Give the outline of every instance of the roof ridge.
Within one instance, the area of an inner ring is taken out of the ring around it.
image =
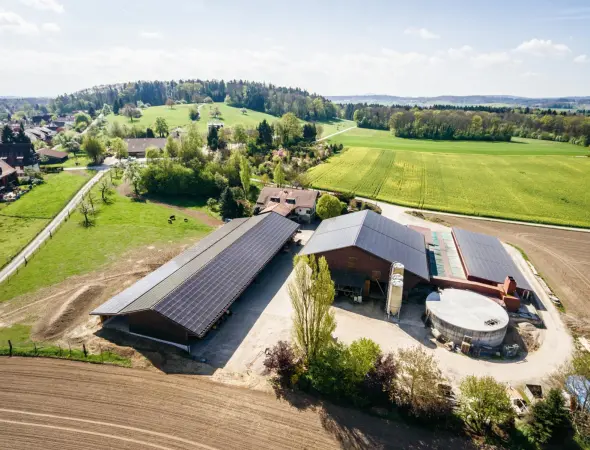
[[[353,243],[356,247],[358,239],[358,238],[362,229],[365,225],[365,222],[369,211],[368,209],[363,211],[360,213],[364,212],[364,216],[362,221],[361,222],[358,226],[358,230],[353,242]]]

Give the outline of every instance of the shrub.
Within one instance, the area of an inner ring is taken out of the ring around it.
[[[342,212],[342,203],[339,199],[332,195],[328,194],[324,194],[319,198],[317,205],[317,213],[319,217],[323,220],[339,216]]]
[[[268,371],[276,373],[277,376],[276,381],[283,387],[290,387],[297,381],[292,378],[298,371],[300,364],[291,345],[285,341],[279,341],[275,346],[265,352],[266,356],[263,364]]]
[[[393,353],[389,353],[384,357],[381,353],[377,357],[372,368],[366,373],[362,386],[362,390],[370,402],[377,405],[389,405],[392,401],[392,397],[395,385],[395,381],[398,374],[398,368]]]

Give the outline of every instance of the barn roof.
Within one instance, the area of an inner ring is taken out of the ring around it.
[[[246,219],[235,219],[204,238],[200,242],[94,310],[91,314],[106,315],[123,315],[152,309],[198,336],[203,336],[214,323],[247,287],[298,228],[297,224],[275,213],[270,213]]]
[[[316,254],[353,246],[357,247],[380,258],[390,262],[401,262],[407,270],[424,279],[429,280],[429,272],[427,264],[426,247],[423,235],[403,225],[369,210],[345,215],[323,221],[302,251],[303,254]]]
[[[471,276],[496,283],[503,283],[508,275],[513,277],[518,287],[528,290],[532,289],[528,282],[516,265],[500,241],[495,237],[480,233],[473,232],[454,227],[452,230],[457,246],[468,276]]]

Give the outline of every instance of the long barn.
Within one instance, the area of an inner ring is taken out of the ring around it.
[[[252,282],[255,278],[298,230],[298,224],[274,212],[249,218],[235,219],[207,236],[194,246],[95,309],[91,314],[100,316],[103,323],[116,317],[126,322],[129,332],[150,338],[186,347],[194,340],[202,338]]]

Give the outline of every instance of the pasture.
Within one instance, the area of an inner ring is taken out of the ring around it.
[[[35,187],[29,192],[13,203],[4,205],[0,210],[0,267],[4,266],[15,256],[48,224],[76,193],[90,178],[90,173],[85,171],[76,171],[74,172],[66,172],[45,175],[45,183]]]
[[[356,129],[334,137],[331,141],[343,143],[348,150],[311,169],[308,173],[315,188],[344,192],[351,191],[357,195],[412,207],[474,215],[590,228],[590,158],[576,157],[590,152],[586,149],[568,144],[531,140],[520,140],[516,143],[442,142],[400,139],[392,137],[390,133],[371,130]]]
[[[207,123],[210,121],[218,121],[229,127],[241,124],[247,127],[255,127],[265,119],[271,124],[280,118],[268,114],[246,109],[246,114],[242,114],[241,108],[230,107],[224,103],[218,103],[200,105],[200,120],[195,122],[199,130],[204,134],[207,130]],[[110,114],[106,119],[111,123],[115,121],[128,126],[137,125],[143,128],[153,127],[157,117],[161,117],[165,118],[171,130],[177,127],[182,127],[191,123],[188,113],[191,107],[196,105],[187,104],[183,105],[176,105],[172,108],[165,106],[158,106],[147,108],[142,110],[142,117],[131,122],[126,116]],[[318,122],[324,129],[323,136],[328,135],[355,125],[354,122],[340,119],[336,119],[328,122]],[[216,106],[222,114],[217,118],[213,118],[210,113]],[[306,122],[301,121],[302,124]]]

